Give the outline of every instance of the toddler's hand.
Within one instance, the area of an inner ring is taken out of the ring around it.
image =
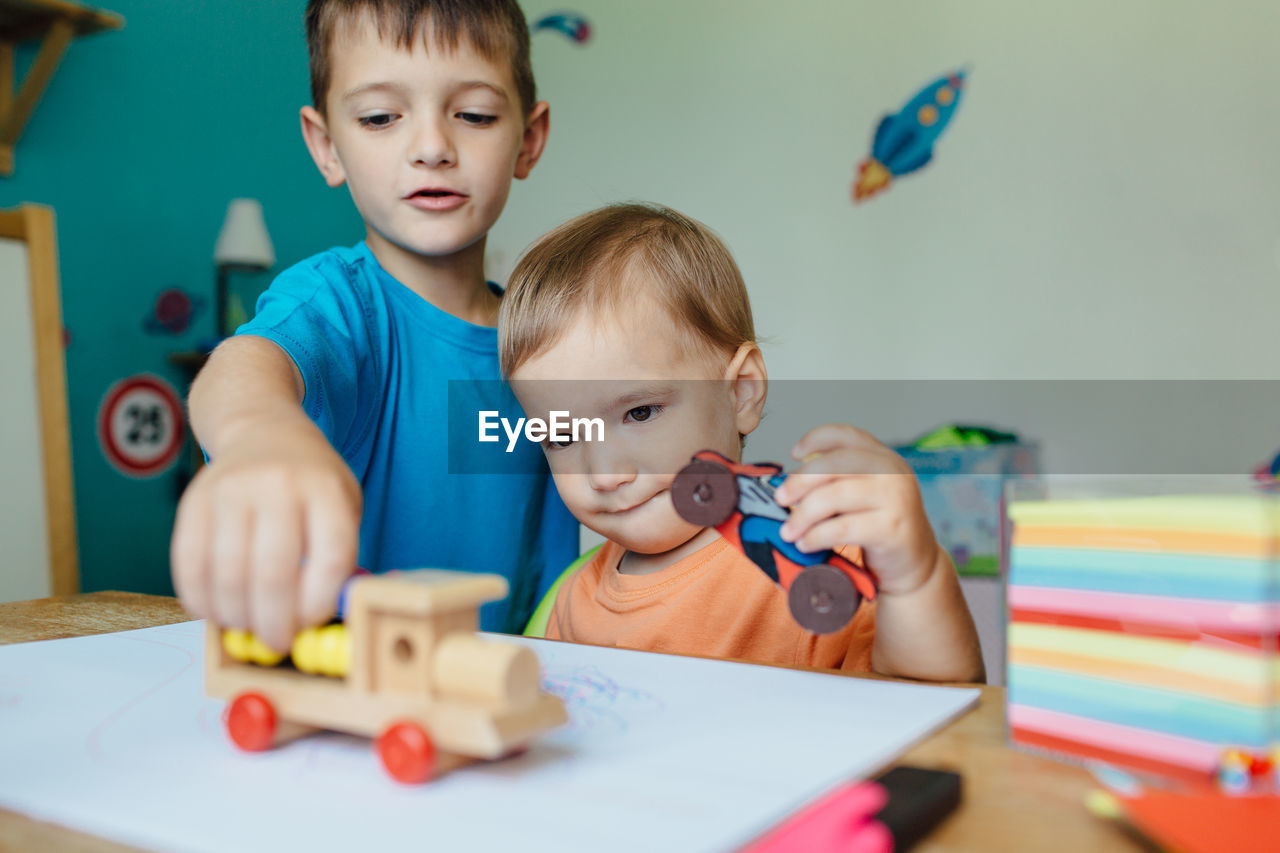
[[[810,552],[845,545],[861,545],[867,566],[876,574],[882,594],[907,594],[925,584],[937,564],[939,546],[924,511],[918,483],[904,459],[863,430],[845,424],[829,424],[812,429],[793,447],[792,456],[805,462],[787,477],[775,496],[781,505],[791,507],[791,515],[780,531],[783,538]]]
[[[361,504],[360,488],[345,462],[309,422],[255,429],[252,439],[228,444],[218,458],[199,472],[180,500],[170,549],[175,587],[184,607],[196,618],[209,618],[223,627],[248,629],[277,651],[287,651],[296,630],[324,622],[333,614],[342,584],[355,568]]]

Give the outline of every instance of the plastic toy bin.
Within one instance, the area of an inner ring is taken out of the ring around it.
[[[1002,501],[1007,483],[1013,478],[1028,477],[1039,473],[1039,447],[1033,443],[1008,443],[977,447],[958,447],[925,451],[907,445],[894,448],[910,465],[918,480],[926,513],[940,542],[949,552],[960,575],[996,577],[999,573],[1002,521],[1005,515]]]
[[[1241,478],[1065,477],[1009,484],[1007,562],[1007,716],[1010,741],[1017,746],[1082,761],[1101,761],[1145,774],[1190,781],[1209,781],[1233,760],[1273,765],[1280,736],[1277,695],[1280,679],[1277,634],[1280,629],[1280,497]]]

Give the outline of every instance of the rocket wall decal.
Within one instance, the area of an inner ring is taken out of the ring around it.
[[[888,188],[893,179],[917,171],[932,160],[934,145],[952,119],[963,95],[966,84],[966,71],[960,70],[934,81],[918,92],[898,113],[884,116],[875,129],[870,156],[860,163],[852,194],[854,202],[860,202]]]

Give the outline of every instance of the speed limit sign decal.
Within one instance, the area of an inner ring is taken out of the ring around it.
[[[98,417],[98,437],[104,453],[111,464],[124,474],[135,477],[149,477],[160,473],[174,462],[183,444],[183,416],[180,400],[171,386],[159,377],[144,374],[127,378],[114,384],[103,398]]]

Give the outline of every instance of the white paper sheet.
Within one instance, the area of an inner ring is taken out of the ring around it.
[[[228,742],[220,722],[223,703],[203,696],[202,623],[193,622],[123,633],[0,647],[0,806],[140,847],[186,851],[355,851],[404,849],[456,851],[720,851],[743,843],[838,780],[867,774],[977,701],[978,690],[917,686],[678,657],[532,641],[543,663],[545,685],[566,700],[572,721],[515,759],[467,767],[426,786],[404,787],[386,778],[368,739],[336,734],[317,734],[263,754],[241,754]]]

